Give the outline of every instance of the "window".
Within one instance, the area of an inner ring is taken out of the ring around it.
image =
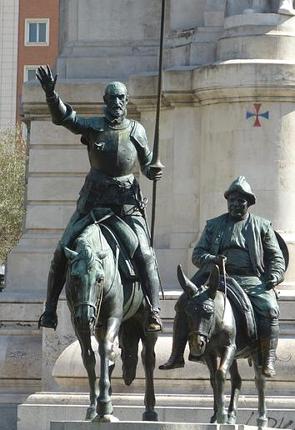
[[[49,45],[49,19],[25,19],[25,46],[36,45],[45,45],[45,46]]]
[[[31,81],[36,79],[36,72],[39,65],[25,65],[24,68],[24,82]]]

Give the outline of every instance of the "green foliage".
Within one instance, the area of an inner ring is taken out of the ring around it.
[[[7,256],[10,251],[20,238],[24,213],[25,174],[26,158],[26,145],[19,127],[14,128],[0,129],[0,220],[0,263],[5,261]]]

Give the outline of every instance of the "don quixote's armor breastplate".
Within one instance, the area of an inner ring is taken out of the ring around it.
[[[139,187],[137,182],[132,173],[134,169],[137,159],[137,152],[133,142],[131,140],[131,134],[133,125],[133,121],[125,120],[124,126],[114,128],[105,123],[104,127],[98,130],[93,130],[89,137],[88,146],[89,157],[91,169],[86,178],[85,183],[80,193],[80,198],[78,204],[78,211],[87,212],[95,207],[108,206],[137,205],[139,200]]]
[[[127,119],[125,128],[112,128],[106,124],[104,129],[94,132],[90,143],[89,144],[89,155],[91,167],[99,170],[112,177],[118,177],[127,175],[132,173],[137,159],[137,152],[135,147],[130,138],[133,123]]]

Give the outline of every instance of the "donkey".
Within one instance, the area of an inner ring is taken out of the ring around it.
[[[181,266],[178,266],[178,279],[185,293],[183,308],[187,318],[189,330],[188,339],[190,351],[189,360],[194,361],[203,361],[207,366],[210,373],[210,382],[213,390],[214,400],[214,413],[209,422],[221,424],[235,424],[239,396],[242,380],[238,371],[237,358],[247,358],[254,363],[255,381],[258,394],[258,416],[257,423],[258,427],[266,427],[268,422],[265,398],[265,377],[262,372],[257,341],[247,339],[241,331],[241,317],[242,311],[235,312],[225,292],[218,290],[220,274],[218,266],[213,267],[209,280],[208,285],[198,288],[184,275]],[[229,372],[231,383],[231,396],[228,411],[225,407],[225,400],[224,389],[226,378]]]

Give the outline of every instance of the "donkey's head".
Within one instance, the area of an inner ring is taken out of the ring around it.
[[[217,266],[214,267],[211,274],[208,285],[198,288],[184,275],[181,266],[178,266],[178,279],[187,297],[185,304],[184,310],[188,320],[189,329],[189,333],[188,337],[191,357],[200,357],[205,351],[206,346],[209,341],[215,326],[215,298],[219,282],[219,270]]]
[[[107,254],[107,251],[96,251],[84,237],[79,237],[76,241],[75,246],[76,250],[72,250],[66,247],[64,249],[69,264],[68,281],[70,288],[70,295],[74,310],[74,318],[75,322],[84,326],[94,322],[96,315],[96,310],[98,299],[101,293],[105,274],[103,261]]]

